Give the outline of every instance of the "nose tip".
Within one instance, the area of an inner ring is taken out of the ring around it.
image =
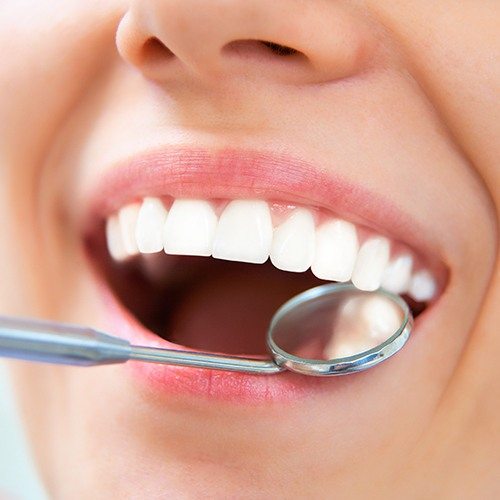
[[[364,23],[358,23],[353,15],[334,3],[325,2],[288,0],[132,0],[130,7],[120,23],[117,34],[117,48],[123,59],[137,68],[148,78],[164,82],[177,78],[183,71],[204,79],[241,77],[252,78],[264,78],[285,83],[318,83],[348,77],[360,70],[366,61],[372,44]]]

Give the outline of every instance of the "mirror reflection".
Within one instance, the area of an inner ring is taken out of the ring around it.
[[[404,314],[400,307],[389,298],[379,294],[374,294],[358,291],[348,290],[333,297],[329,295],[319,297],[296,308],[276,323],[273,332],[273,340],[283,350],[297,357],[318,360],[331,360],[355,355],[372,349],[389,339],[400,327],[404,319]]]

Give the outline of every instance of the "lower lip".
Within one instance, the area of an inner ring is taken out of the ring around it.
[[[337,377],[331,378],[309,377],[289,372],[283,372],[271,375],[254,375],[244,373],[166,365],[135,361],[126,364],[130,374],[134,380],[147,390],[170,397],[188,396],[215,401],[221,401],[252,404],[273,402],[290,403],[326,391],[330,394],[347,383],[351,383],[363,373],[353,374],[349,377]],[[140,324],[116,299],[105,283],[99,282],[98,286],[105,306],[105,321],[107,330],[118,337],[125,338],[135,345],[139,345],[179,350],[184,348],[160,338]]]

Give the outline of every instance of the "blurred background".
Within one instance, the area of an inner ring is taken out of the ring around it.
[[[33,463],[31,459],[23,431],[16,412],[13,394],[10,386],[6,366],[0,362],[0,500],[47,500],[48,498],[44,493]]]

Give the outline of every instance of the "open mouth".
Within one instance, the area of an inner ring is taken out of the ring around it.
[[[225,190],[220,188],[217,196],[192,196],[208,191],[201,186],[193,190],[183,177],[183,184],[156,182],[153,189],[131,185],[112,203],[101,203],[86,238],[92,262],[116,299],[144,329],[175,347],[229,354],[266,355],[265,335],[271,318],[276,309],[291,297],[311,287],[328,282],[351,282],[361,290],[375,290],[380,287],[403,296],[410,305],[414,316],[420,315],[439,293],[440,280],[434,271],[435,266],[406,244],[358,223],[354,223],[323,206],[301,203],[282,197],[274,199],[255,187],[241,196],[220,196]]]

